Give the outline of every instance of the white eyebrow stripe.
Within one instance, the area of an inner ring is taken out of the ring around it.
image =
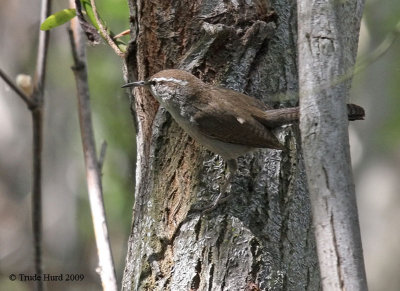
[[[162,81],[171,82],[176,83],[180,85],[186,85],[189,83],[186,81],[173,78],[168,78],[160,77],[158,78],[153,78],[152,81],[157,81],[155,82]]]

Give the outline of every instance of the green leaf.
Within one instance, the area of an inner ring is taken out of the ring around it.
[[[89,20],[96,29],[99,30],[99,26],[97,22],[96,21],[93,10],[91,5],[90,0],[81,0],[82,6],[83,6],[83,10],[85,11],[87,16],[89,19]]]
[[[65,9],[60,11],[59,11],[51,15],[41,24],[40,29],[46,31],[44,30],[49,30],[56,27],[61,25],[67,22],[77,15],[75,9]]]

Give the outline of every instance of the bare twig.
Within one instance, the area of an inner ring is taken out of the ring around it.
[[[29,109],[31,109],[35,107],[36,105],[34,101],[28,96],[16,85],[14,83],[7,75],[7,74],[0,69],[0,76],[9,86],[12,90],[16,92],[18,96],[20,96],[23,101],[25,102]]]
[[[129,34],[130,33],[130,29],[126,29],[128,30],[125,30],[118,34],[113,37],[115,39],[117,39],[121,37]]]
[[[105,141],[103,141],[101,147],[99,158],[98,160],[99,166],[100,171],[102,171],[103,166],[106,153],[107,147],[107,142]]]
[[[93,0],[91,0],[91,4],[96,21],[99,27],[100,31],[102,35],[110,46],[115,52],[116,54],[122,58],[126,57],[125,56],[125,53],[121,51],[109,34],[103,25],[103,24],[98,14],[95,1]]]
[[[35,272],[38,276],[42,276],[43,272],[42,261],[42,189],[41,185],[42,167],[42,156],[43,134],[43,110],[41,106],[35,108],[32,112],[33,141],[33,147],[32,151],[33,155],[33,164],[32,169],[33,173],[32,190],[32,222],[34,246],[34,252]],[[43,290],[43,281],[41,280],[36,281],[37,286],[37,290]]]
[[[395,42],[395,41],[400,35],[400,21],[399,21],[391,32],[386,35],[386,36],[376,49],[373,51],[363,59],[361,59],[354,69],[354,73],[352,70],[348,72],[349,78],[363,71],[369,66],[379,59],[385,54],[386,54]]]
[[[49,31],[44,31],[40,30],[39,35],[39,40],[37,57],[36,62],[36,67],[34,79],[34,98],[36,102],[40,105],[43,100],[43,88],[45,80],[45,69],[47,61],[47,57],[49,37]],[[40,23],[43,23],[44,21],[50,14],[51,1],[47,0],[43,0],[41,10]]]
[[[39,42],[37,54],[37,60],[35,72],[34,90],[31,96],[26,95],[22,90],[18,88],[4,72],[0,69],[0,75],[5,81],[23,100],[31,111],[33,132],[32,149],[33,156],[32,161],[32,227],[34,251],[34,260],[35,274],[41,278],[43,274],[42,259],[42,189],[41,185],[42,171],[42,156],[43,134],[43,102],[45,77],[49,35],[49,31],[39,31]],[[51,0],[43,0],[41,4],[40,24],[50,15]],[[36,290],[43,290],[43,280],[36,280]]]
[[[75,67],[72,68],[75,74],[79,107],[79,117],[86,170],[87,182],[93,222],[99,259],[99,265],[98,269],[104,290],[117,290],[116,277],[109,239],[104,206],[102,188],[100,163],[97,159],[91,115],[88,81],[86,62],[86,51],[82,32],[76,20],[71,20],[71,28],[69,32]],[[70,0],[70,4],[73,9],[74,1]]]
[[[49,31],[39,31],[39,42],[37,54],[37,59],[34,83],[34,91],[30,100],[34,102],[34,106],[30,106],[32,113],[33,137],[33,155],[32,200],[32,221],[34,245],[35,267],[35,274],[41,277],[43,273],[42,260],[42,189],[41,185],[42,167],[43,124],[43,117],[44,89],[46,65],[49,39]],[[51,0],[43,0],[41,4],[40,24],[50,15]],[[41,280],[36,281],[38,291],[39,290],[43,290],[43,281]]]

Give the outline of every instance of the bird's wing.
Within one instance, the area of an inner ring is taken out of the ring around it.
[[[264,126],[245,110],[237,110],[241,106],[240,102],[249,100],[243,100],[233,97],[234,100],[227,100],[224,98],[212,98],[206,106],[201,106],[193,117],[193,121],[197,124],[199,131],[205,136],[228,143],[244,145],[252,147],[264,148],[283,149],[283,147],[279,142],[275,135],[268,128]],[[263,103],[252,101],[258,105]],[[232,94],[230,89],[228,93]],[[245,95],[245,97],[253,98]],[[236,93],[242,95],[244,94]]]

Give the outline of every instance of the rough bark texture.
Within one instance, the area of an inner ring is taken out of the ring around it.
[[[299,73],[301,98],[300,99],[300,125],[313,213],[323,290],[367,290],[354,186],[352,176],[349,147],[347,113],[346,105],[349,93],[351,72],[355,63],[361,16],[364,1],[306,1],[298,1],[299,29]]]
[[[188,136],[157,103],[146,89],[136,89],[133,105],[137,119],[137,136],[138,156],[134,213],[122,290],[319,290],[319,276],[305,175],[297,126],[287,127],[276,132],[280,140],[289,148],[287,152],[263,149],[239,158],[239,171],[234,178],[232,188],[235,198],[203,217],[188,213],[191,208],[210,204],[218,194],[218,185],[224,182],[225,164],[219,157],[207,151]],[[285,0],[265,1],[242,1],[200,0],[194,1],[130,1],[132,37],[137,37],[130,47],[126,65],[129,80],[144,79],[165,68],[179,68],[188,70],[206,82],[222,85],[254,96],[274,106],[294,106],[297,102],[295,93],[298,87],[296,65],[296,9],[294,1]]]

